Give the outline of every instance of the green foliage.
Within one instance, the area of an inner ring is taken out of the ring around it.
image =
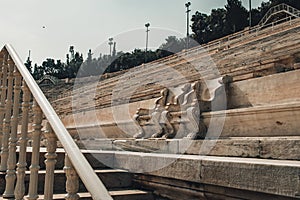
[[[270,0],[271,4],[270,6],[272,7],[273,6],[283,3],[287,4],[295,8],[300,9],[300,1],[298,0]]]
[[[37,80],[41,79],[44,75],[50,75],[56,77],[60,79],[65,78],[75,78],[80,67],[83,62],[83,56],[81,55],[77,52],[75,54],[74,48],[72,45],[70,48],[71,57],[71,61],[68,53],[66,56],[66,60],[67,59],[66,63],[62,63],[61,60],[57,60],[56,63],[54,59],[48,58],[43,62],[41,66],[39,66],[35,64],[33,73],[32,74],[36,81]]]
[[[166,41],[166,42],[162,44],[156,52],[157,54],[157,58],[160,58],[168,56],[173,54],[179,52],[184,49],[186,44],[186,40],[182,38],[180,39],[179,39],[174,36],[169,36],[165,39]]]
[[[28,57],[26,63],[24,63],[24,64],[30,73],[32,73],[32,60],[31,62],[30,57]]]
[[[69,47],[69,54],[66,54],[66,63],[63,63],[59,60],[55,61],[54,59],[48,58],[43,62],[41,66],[35,65],[33,73],[33,77],[37,80],[42,78],[45,75],[50,75],[56,77],[60,79],[65,78],[70,78],[92,76],[99,75],[105,73],[110,73],[129,69],[136,66],[140,65],[144,63],[150,62],[155,60],[178,52],[184,49],[185,43],[185,39],[179,39],[174,36],[169,36],[166,40],[166,42],[161,45],[159,49],[155,51],[149,50],[146,52],[140,49],[136,49],[132,52],[116,52],[116,44],[114,43],[112,55],[104,55],[100,54],[98,58],[93,58],[93,54],[90,49],[87,54],[87,59],[83,62],[83,56],[79,52],[75,52],[74,46]]]
[[[239,0],[227,0],[227,5],[225,5],[226,11],[225,16],[226,14],[225,28],[224,28],[226,32],[230,33],[234,33],[235,32],[240,31],[245,28],[249,24],[248,19],[249,14],[245,7],[243,7],[241,1]]]
[[[227,3],[224,8],[213,9],[209,15],[204,14],[197,11],[191,18],[192,24],[191,26],[193,33],[192,37],[201,44],[207,43],[218,38],[225,36],[244,29],[249,26],[249,12],[242,4],[241,0],[227,0]],[[262,18],[268,11],[272,7],[282,3],[285,3],[294,7],[300,9],[300,0],[271,0],[267,2],[262,2],[260,7],[251,10],[252,20],[252,26],[257,25]]]
[[[192,17],[191,21],[193,22],[191,27],[193,32],[193,37],[198,43],[203,44],[209,42],[216,39],[243,29],[248,25],[248,12],[245,7],[243,7],[240,0],[227,0],[227,5],[225,5],[225,9],[223,8],[213,9],[210,15],[203,14],[197,11]]]
[[[116,47],[116,43],[113,43],[112,55],[104,55],[100,54],[98,58],[94,58],[91,50],[88,51],[86,60],[84,62],[82,54],[76,52],[74,46],[70,46],[68,55],[66,53],[66,63],[64,63],[59,60],[55,61],[54,59],[48,58],[39,66],[35,64],[33,72],[30,59],[28,58],[25,65],[36,80],[41,79],[45,74],[54,76],[60,79],[65,78],[74,78],[77,76],[81,77],[99,75],[103,73],[110,73],[129,69],[142,64],[153,61],[160,58],[168,56],[181,51],[186,47],[187,38],[177,38],[174,36],[169,36],[161,46],[155,51],[150,50],[146,52],[140,49],[136,49],[131,52],[117,52]],[[242,5],[241,0],[227,0],[227,3],[224,8],[212,9],[210,15],[205,14],[197,11],[191,18],[192,23],[191,27],[193,32],[192,36],[195,40],[190,40],[189,46],[192,47],[198,45],[198,43],[203,44],[222,37],[244,29],[249,25],[249,13],[246,8]],[[270,0],[267,2],[262,2],[260,7],[251,10],[252,18],[252,26],[257,25],[270,8],[281,3],[286,3],[296,8],[300,9],[300,0]]]

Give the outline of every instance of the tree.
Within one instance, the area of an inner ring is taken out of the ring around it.
[[[300,10],[300,1],[298,0],[270,0],[271,4],[270,6],[273,7],[271,6],[275,6],[279,4],[284,3],[289,5]]]
[[[78,52],[75,53],[75,51],[74,46],[70,46],[69,51],[71,55],[71,60],[68,53],[67,56],[67,62],[65,66],[64,75],[64,77],[69,78],[75,78],[79,69],[83,62],[83,55]]]
[[[174,54],[175,53],[179,52],[185,48],[185,39],[179,39],[175,36],[168,36],[165,40],[166,42],[161,45],[157,51],[157,54],[159,58]]]
[[[69,50],[71,57],[71,59],[74,59],[75,57],[74,50],[74,46],[70,46]]]
[[[30,73],[32,74],[32,60],[31,62],[29,55],[25,64],[24,62],[24,64]]]
[[[51,75],[53,76],[56,72],[56,68],[54,59],[48,58],[47,57],[46,62],[45,60],[42,64],[43,70],[44,68],[44,73],[47,75]]]
[[[195,40],[201,44],[208,42],[208,38],[209,34],[208,27],[209,24],[208,15],[201,13],[197,11],[196,12],[192,17],[191,19],[192,23],[191,27],[194,34],[192,36]]]
[[[37,66],[39,65],[35,64],[33,74],[34,79],[36,80],[40,80],[44,75],[44,70],[42,66]]]
[[[243,30],[244,28],[248,26],[248,12],[244,6],[243,8],[241,1],[239,0],[227,0],[227,5],[225,5],[226,13],[226,32],[232,33]]]
[[[218,38],[220,38],[228,34],[228,30],[226,33],[226,22],[227,13],[225,9],[221,8],[217,9],[214,9],[212,10],[210,15],[207,20],[208,20],[208,24],[207,31],[208,32],[207,37],[209,41],[214,40]]]
[[[192,17],[191,22],[192,20],[192,25],[193,37],[198,43],[203,44],[232,33],[242,30],[248,26],[248,12],[246,8],[242,6],[241,0],[227,0],[227,4],[225,5],[225,9],[223,8],[213,9],[209,15],[204,14],[197,11]]]

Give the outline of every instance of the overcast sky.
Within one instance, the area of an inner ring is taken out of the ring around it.
[[[186,0],[81,0],[0,0],[1,4],[0,21],[1,26],[0,37],[0,43],[1,47],[7,43],[11,43],[15,48],[21,58],[25,61],[28,55],[28,51],[30,48],[32,61],[39,64],[48,57],[65,60],[65,55],[68,51],[70,45],[74,45],[76,51],[83,53],[85,58],[88,49],[95,49],[100,46],[101,52],[105,54],[109,53],[109,47],[107,41],[109,37],[113,37],[117,44],[117,50],[127,51],[136,48],[144,48],[145,44],[145,29],[144,24],[148,22],[151,24],[149,35],[149,46],[155,49],[163,42],[167,35],[175,35],[182,38],[186,33],[186,21],[185,6]],[[210,9],[222,7],[226,4],[226,0],[190,0],[191,4],[192,15],[197,11],[206,13],[210,13]],[[252,0],[253,7],[258,7],[263,0]],[[248,9],[248,0],[243,0],[243,5]]]

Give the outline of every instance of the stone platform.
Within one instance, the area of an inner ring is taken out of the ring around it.
[[[222,139],[191,140],[185,139],[140,139],[136,140],[132,139],[96,139],[78,140],[77,143],[82,149],[97,150],[124,151],[151,153],[183,154],[192,155],[198,155],[232,157],[257,158],[266,159],[289,160],[300,160],[300,153],[298,149],[300,145],[300,137],[295,137],[237,137]]]
[[[224,190],[229,187],[232,190],[237,190],[235,195],[232,194],[233,199],[238,199],[237,193],[241,195],[240,191],[245,191],[244,195],[250,191],[255,192],[255,198],[272,199],[282,199],[297,198],[300,191],[299,177],[300,165],[300,161],[274,160],[268,160],[249,158],[236,158],[209,156],[183,155],[128,152],[105,151],[95,152],[91,151],[94,157],[104,162],[108,165],[117,168],[125,169],[137,173],[137,178],[141,184],[147,185],[152,184],[160,184],[166,187],[174,185],[177,181],[183,181],[190,184],[189,189],[198,184],[202,185],[202,189],[190,191],[183,194],[187,199],[190,196],[200,196],[207,192],[204,188],[208,186],[214,186]],[[170,195],[170,191],[157,190],[165,195]],[[245,196],[246,199],[251,199],[251,196]],[[147,179],[139,178],[139,174]],[[172,195],[179,195],[178,191]],[[219,193],[215,189],[214,193]]]

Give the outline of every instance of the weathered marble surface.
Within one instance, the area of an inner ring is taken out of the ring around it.
[[[271,136],[300,136],[300,125],[297,120],[300,116],[300,87],[298,83],[300,80],[300,70],[299,70],[248,80],[236,82],[231,85],[229,90],[230,98],[228,99],[231,107],[237,107],[226,111],[226,118],[221,137],[248,137]],[[63,120],[65,124],[72,134],[78,134],[74,128],[75,122],[81,132],[80,136],[85,138],[89,137],[98,138],[131,138],[138,130],[138,126],[132,121],[136,110],[140,107],[152,109],[155,99],[151,99],[108,108],[98,109],[94,111],[88,111],[67,116]],[[205,125],[209,127],[211,115],[215,115],[217,121],[219,116],[223,117],[221,112],[216,111],[211,113],[207,112],[203,113]],[[208,137],[217,137],[216,133],[210,133]],[[113,118],[113,113],[116,113]],[[74,116],[76,120],[74,123]]]
[[[114,139],[78,140],[77,142],[80,147],[85,149],[86,148],[92,150],[107,150],[126,151],[150,153],[184,154],[191,155],[219,156],[226,157],[233,157],[256,158],[286,160],[300,160],[300,153],[299,149],[300,143],[300,137],[242,137],[240,138],[232,138],[213,140],[197,140],[193,141],[184,139],[169,139],[165,140],[159,139],[146,140],[142,139],[137,140],[129,139]]]
[[[300,136],[300,124],[298,119],[300,119],[300,102],[295,102],[293,103],[289,103],[274,105],[259,106],[253,107],[228,110],[224,112],[222,111],[203,113],[204,123],[209,128],[211,123],[212,125],[211,116],[214,116],[213,121],[217,126],[220,125],[219,121],[222,121],[225,115],[224,127],[221,123],[221,132],[217,132],[211,131],[207,133],[206,138],[216,138],[239,137],[265,137],[272,136],[270,137],[291,136]],[[79,132],[81,138],[93,138],[97,139],[110,138],[132,138],[134,134],[137,130],[136,125],[133,121],[123,121],[117,124],[109,122],[89,125],[84,125],[76,129],[71,125],[67,127],[71,134],[75,135]]]
[[[285,103],[287,102],[300,101],[300,83],[299,85],[300,77],[300,70],[290,71],[290,72],[275,74],[267,76],[260,78],[251,79],[237,82],[231,83],[228,90],[228,98],[229,108],[250,107],[273,104]]]
[[[299,193],[300,184],[299,183],[300,161],[271,160],[248,158],[236,158],[208,156],[177,155],[165,154],[142,153],[126,152],[106,152],[104,151],[100,154],[113,154],[114,161],[113,166],[117,168],[121,168],[139,173],[139,172],[160,177],[166,177],[181,180],[233,188],[253,191],[285,196],[294,197]],[[148,170],[156,169],[152,171]]]

